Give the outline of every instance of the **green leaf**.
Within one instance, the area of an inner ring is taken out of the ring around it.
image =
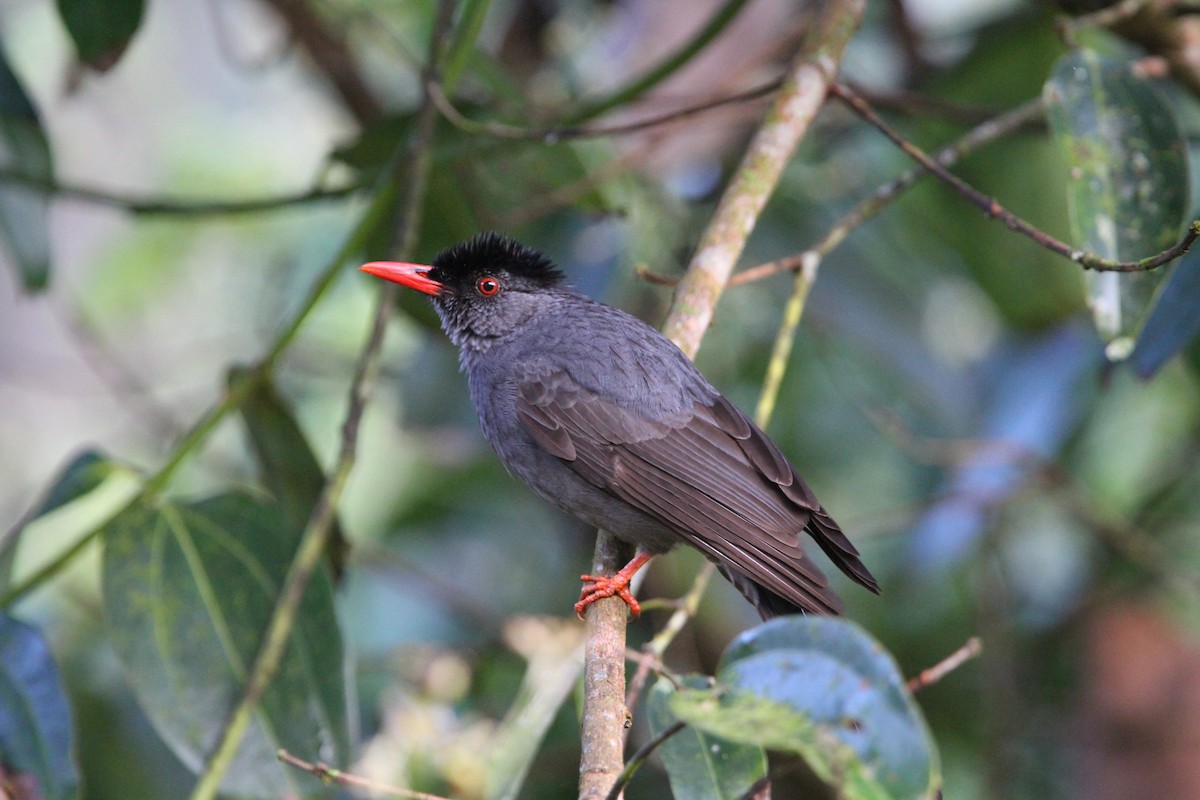
[[[104,72],[117,63],[140,25],[144,10],[144,0],[57,0],[59,14],[74,44],[80,60],[97,71]]]
[[[97,450],[87,450],[72,459],[62,471],[34,513],[34,517],[44,515],[91,492],[116,470],[117,466]]]
[[[7,588],[10,581],[13,562],[22,531],[32,521],[92,492],[117,470],[117,466],[98,451],[88,450],[78,455],[62,470],[41,502],[0,538],[0,590]]]
[[[22,284],[28,292],[40,291],[48,285],[50,268],[48,230],[47,226],[48,200],[44,190],[23,185],[16,181],[5,181],[0,187],[0,232],[20,272]],[[34,182],[49,183],[53,177],[52,159],[48,141],[42,129],[36,110],[4,56],[0,51],[0,166],[15,171]]]
[[[1060,57],[1044,87],[1048,121],[1068,165],[1068,210],[1073,234],[1080,247],[1112,260],[1136,260],[1166,249],[1179,239],[1189,200],[1187,145],[1167,103],[1148,82],[1132,73],[1130,63],[1106,59],[1089,49],[1079,49]],[[1114,360],[1127,357],[1145,318],[1155,292],[1167,272],[1161,269],[1137,274],[1086,271],[1089,299],[1098,331],[1109,343],[1107,354]]]
[[[78,777],[72,759],[72,727],[70,711],[51,653],[44,639],[37,630],[6,615],[0,615],[0,762],[10,777],[30,776],[37,790],[31,795],[50,800],[65,800],[78,796]]]
[[[262,481],[274,497],[290,525],[299,531],[304,529],[324,488],[325,476],[295,417],[275,388],[269,377],[238,368],[230,371],[228,382],[253,381],[254,385],[239,407],[249,435],[252,448],[261,471]],[[342,527],[335,521],[328,542],[328,555],[336,576],[340,574],[344,565],[347,543]]]
[[[766,756],[761,746],[738,743],[714,736],[689,726],[666,740],[658,749],[675,797],[699,800],[735,800],[744,796],[751,786],[767,774]],[[659,679],[647,697],[647,717],[652,732],[657,735],[680,719],[671,710],[671,699],[676,690],[668,680]],[[684,677],[684,683],[687,688],[707,690],[710,682],[701,675]]]
[[[714,688],[683,690],[671,698],[670,707],[677,716],[708,732],[738,742],[797,753],[803,757],[818,776],[837,787],[841,796],[849,798],[926,798],[937,792],[941,782],[936,749],[919,709],[915,705],[893,660],[879,644],[854,624],[828,617],[782,617],[745,633],[731,644],[722,658]]]
[[[298,534],[276,508],[235,493],[191,504],[136,505],[111,522],[104,531],[103,598],[112,642],[142,707],[166,743],[192,771],[200,771],[241,691],[298,541]],[[224,792],[240,795],[279,796],[292,781],[306,780],[281,768],[274,755],[282,747],[300,757],[344,766],[350,751],[342,642],[335,614],[330,577],[322,569],[310,582],[278,674],[268,687],[223,786]],[[307,781],[304,790],[312,792],[316,784]]]

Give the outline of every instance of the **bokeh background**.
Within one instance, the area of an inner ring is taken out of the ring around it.
[[[820,266],[769,431],[861,549],[886,591],[876,598],[834,576],[851,616],[881,639],[911,676],[978,635],[984,655],[918,695],[940,749],[948,798],[1190,798],[1200,796],[1200,385],[1200,351],[1192,346],[1147,380],[1107,361],[1086,311],[1080,269],[992,222],[944,187],[927,181],[860,228]],[[0,280],[0,520],[5,530],[27,511],[73,455],[96,448],[131,471],[25,529],[16,573],[29,574],[123,501],[224,389],[228,369],[261,357],[364,208],[356,194],[235,215],[206,213],[207,201],[284,196],[366,180],[409,127],[435,10],[431,2],[311,2],[316,21],[339,37],[376,108],[352,109],[299,43],[283,1],[150,2],[128,51],[105,73],[82,66],[49,0],[7,0],[0,9],[3,51],[35,103],[55,159],[48,216],[51,276],[44,292],[24,292],[13,263]],[[478,796],[488,744],[531,663],[563,636],[594,539],[505,474],[479,433],[453,351],[418,298],[405,298],[391,328],[340,521],[353,546],[338,593],[340,621],[353,653],[363,772],[396,784],[466,798]],[[630,136],[556,142],[491,139],[441,125],[417,254],[422,259],[479,230],[501,229],[550,253],[582,291],[660,323],[671,291],[639,274],[678,275],[763,107],[763,101],[738,104]],[[932,149],[994,114],[1036,97],[1064,46],[1055,32],[1056,8],[1011,0],[873,2],[843,61],[843,77],[865,88],[907,136]],[[520,124],[553,121],[629,81],[688,41],[721,4],[709,1],[613,2],[493,1],[455,99],[466,113]],[[106,639],[94,543],[71,568],[9,610],[47,634],[70,696],[85,797],[182,797],[192,778],[148,724]],[[910,166],[904,154],[832,103],[789,166],[742,259],[747,267],[801,251],[856,202]],[[281,361],[276,380],[322,464],[332,463],[355,357],[366,333],[377,286],[348,263]],[[754,0],[687,66],[605,120],[633,120],[748,88],[779,74],[809,19],[803,3]],[[697,361],[710,380],[743,408],[754,408],[791,279],[780,275],[727,291]],[[965,159],[957,172],[1044,229],[1069,240],[1063,160],[1044,128],[1033,124]],[[733,589],[718,581],[665,659],[675,671],[710,671],[728,640],[757,620]],[[188,498],[260,481],[242,429],[232,418],[170,486]],[[521,797],[571,796],[579,764],[576,707],[559,709]],[[687,590],[701,557],[681,551],[654,563],[641,595],[674,597]],[[665,779],[652,763],[627,791],[631,799],[666,796]],[[631,643],[646,641],[666,617],[652,610],[631,627]],[[1165,85],[1185,127],[1197,118],[1193,96]],[[176,210],[132,214],[130,204],[164,198],[182,203]]]

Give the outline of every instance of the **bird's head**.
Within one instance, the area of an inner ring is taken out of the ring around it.
[[[457,346],[468,348],[484,347],[519,330],[534,316],[552,306],[556,296],[561,296],[564,276],[545,255],[497,233],[485,233],[444,250],[428,265],[393,262],[374,262],[363,265],[360,270],[430,295],[445,330]]]

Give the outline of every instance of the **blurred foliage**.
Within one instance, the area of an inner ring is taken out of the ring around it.
[[[35,781],[49,797],[181,797],[228,712],[341,436],[349,387],[377,288],[352,268],[390,253],[396,175],[413,134],[435,3],[146,4],[21,1],[0,9],[0,231],[8,258],[0,296],[0,507],[0,703],[37,710],[23,727],[0,715],[0,781]],[[1160,271],[1129,366],[1110,362],[1088,316],[1081,269],[989,219],[942,184],[926,179],[856,229],[820,264],[770,432],[856,543],[885,589],[881,600],[833,577],[853,619],[883,644],[863,644],[830,672],[888,697],[930,756],[900,797],[940,769],[947,798],[1114,797],[1136,777],[1138,797],[1200,797],[1193,719],[1200,713],[1200,355],[1195,255]],[[337,521],[350,544],[341,580],[318,577],[279,676],[227,787],[262,796],[322,788],[270,759],[276,746],[395,785],[460,798],[563,798],[575,792],[579,754],[575,680],[580,629],[570,613],[593,537],[506,476],[480,437],[455,356],[424,299],[409,291],[400,297]],[[679,275],[763,106],[744,102],[624,136],[490,135],[479,124],[554,128],[619,98],[598,124],[634,121],[745,89],[779,73],[806,27],[805,13],[786,3],[559,3],[472,0],[459,6],[443,61],[455,107],[476,125],[438,121],[414,260],[484,229],[502,229],[551,254],[583,292],[660,322],[670,291],[638,274]],[[1152,231],[1153,249],[1177,240],[1179,216],[1198,205],[1188,175],[1200,113],[1183,60],[1153,44],[1174,37],[1066,26],[1090,51],[1070,48],[1050,10],[1018,3],[872,4],[841,68],[910,139],[928,151],[1102,62],[1097,86],[1033,124],[969,153],[953,171],[1072,247],[1098,247],[1093,200],[1124,230]],[[878,132],[831,103],[793,159],[746,247],[744,267],[804,251],[846,211],[911,166]],[[791,279],[781,275],[727,290],[698,360],[709,379],[744,409],[755,404]],[[749,784],[761,770],[761,751],[688,728],[631,779],[629,800],[699,792],[731,797],[735,784],[680,782],[691,765],[728,763]],[[670,673],[736,678],[730,641],[758,620],[733,589],[717,581],[662,659]],[[641,597],[679,597],[703,559],[678,551],[651,567]],[[901,683],[977,635],[984,655],[911,697]],[[1088,142],[1125,147],[1151,104],[1180,132],[1101,159]],[[635,711],[632,747],[669,725],[666,678]],[[744,677],[808,669],[800,633],[774,658],[749,654]],[[776,797],[821,796],[792,759],[770,754]],[[629,629],[632,648],[648,643],[671,611],[654,605]],[[127,213],[130,201],[163,198],[197,206],[171,216]],[[214,213],[211,201],[280,197],[255,215]],[[346,92],[371,91],[379,117],[347,113]],[[290,202],[306,191],[363,186],[350,198]],[[1143,57],[1162,55],[1172,78],[1152,78]]]

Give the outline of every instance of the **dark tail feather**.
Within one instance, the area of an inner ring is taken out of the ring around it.
[[[824,613],[832,615],[840,615],[844,610],[841,600],[832,590],[826,589],[821,598],[827,607],[819,610],[800,606],[766,588],[749,577],[722,564],[718,564],[718,570],[756,609],[764,621],[780,616],[796,614],[815,613]]]
[[[823,508],[818,508],[811,516],[808,528],[811,536],[835,565],[845,574],[853,580],[876,594],[880,594],[881,590],[877,581],[858,557],[859,553],[846,538],[839,527]]]

